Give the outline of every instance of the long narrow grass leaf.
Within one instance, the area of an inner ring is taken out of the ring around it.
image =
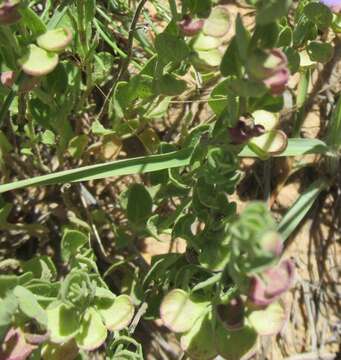
[[[169,168],[173,168],[185,166],[189,164],[192,149],[189,148],[169,153],[128,159],[82,167],[75,169],[68,170],[17,181],[11,183],[0,185],[0,193],[3,193],[12,190],[23,188],[30,186],[49,185],[92,180],[100,179],[110,177],[152,172]]]
[[[300,196],[291,208],[285,215],[278,226],[278,230],[282,237],[284,241],[294,232],[312,207],[319,195],[328,185],[327,179],[319,179],[310,185]]]

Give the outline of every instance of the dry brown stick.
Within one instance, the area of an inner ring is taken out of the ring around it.
[[[335,354],[327,353],[312,352],[308,353],[304,353],[291,356],[284,359],[285,360],[332,360],[336,359],[336,355]]]

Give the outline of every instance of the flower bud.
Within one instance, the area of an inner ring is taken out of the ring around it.
[[[282,94],[285,89],[287,83],[289,79],[288,61],[286,55],[279,49],[266,50],[262,50],[258,49],[251,55],[248,61],[247,65],[248,73],[253,79],[260,80],[268,87],[273,95],[278,95]]]
[[[20,20],[21,17],[18,11],[19,1],[17,0],[5,0],[0,6],[0,25],[9,25],[14,23]]]
[[[341,12],[341,1],[339,0],[320,0],[320,2],[327,6],[334,12]]]
[[[248,299],[250,303],[258,307],[263,307],[268,305],[275,301],[293,285],[294,277],[294,264],[289,260],[284,260],[278,265],[265,271],[261,276],[261,278],[257,276],[253,276],[250,280],[250,285]]]
[[[281,69],[273,75],[263,81],[265,85],[269,88],[272,95],[281,95],[285,90],[287,84],[289,80],[289,70],[285,68],[284,68],[282,69]]]
[[[26,341],[23,331],[19,328],[11,328],[7,333],[5,337],[4,341],[0,349],[0,359],[15,360],[19,359],[22,360],[28,359],[31,354],[36,348],[36,346],[31,344]]]
[[[257,49],[250,56],[247,63],[248,72],[253,79],[262,80],[274,75],[278,71],[286,67],[288,63],[287,60],[286,55],[279,49],[265,50]]]
[[[230,301],[228,304],[219,304],[216,308],[218,316],[220,320],[226,329],[230,331],[236,331],[241,329],[244,325],[244,304],[241,298],[238,296]]]
[[[262,250],[272,254],[273,256],[278,257],[281,255],[283,249],[283,245],[282,240],[278,233],[275,231],[268,231],[261,237],[260,241],[260,245]]]
[[[12,87],[15,81],[16,75],[14,71],[4,71],[6,72],[2,72],[0,76],[0,81],[3,86],[10,88]]]
[[[178,24],[183,34],[190,37],[197,35],[202,29],[205,23],[203,19],[194,20],[193,21],[189,15],[186,15]]]

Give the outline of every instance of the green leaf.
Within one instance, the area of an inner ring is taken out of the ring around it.
[[[37,43],[39,46],[47,51],[56,52],[60,52],[64,50],[69,45],[72,40],[72,32],[67,28],[58,28],[53,30],[49,30],[45,33],[37,38]]]
[[[328,187],[328,183],[326,179],[319,179],[313,183],[302,193],[298,199],[290,209],[284,216],[278,226],[278,231],[281,235],[284,241],[293,233],[304,218],[310,210],[314,204],[320,193]]]
[[[31,8],[27,7],[20,7],[19,11],[22,17],[22,21],[31,31],[34,38],[39,35],[46,32],[46,27],[44,23],[40,18]]]
[[[61,251],[62,257],[65,262],[68,262],[72,256],[75,256],[80,248],[88,243],[88,235],[84,234],[84,233],[77,230],[69,229],[65,229],[63,235],[61,242]]]
[[[57,304],[52,304],[51,307],[46,310],[47,316],[47,328],[50,334],[50,340],[55,343],[65,343],[76,335],[79,330],[80,325],[78,316],[77,312],[75,308],[69,308],[64,304],[61,303]]]
[[[22,70],[27,74],[33,76],[42,76],[47,74],[51,72],[55,69],[58,64],[58,54],[48,52],[40,48],[33,44],[28,46],[24,55],[19,61],[22,67]]]
[[[13,318],[14,315],[17,310],[18,306],[18,302],[15,296],[11,293],[8,293],[2,300],[0,297],[0,341],[1,343],[3,339],[6,334],[8,329],[11,325]]]
[[[189,47],[184,40],[174,35],[165,32],[160,34],[156,37],[155,43],[155,47],[159,57],[162,62],[165,63],[171,62],[178,63],[185,59],[189,55],[190,51]]]
[[[321,3],[317,2],[313,2],[308,4],[307,4],[304,9],[304,13],[307,18],[318,26],[321,30],[328,28],[331,24],[333,20],[333,15],[330,9],[325,5]]]
[[[285,26],[280,32],[277,44],[278,47],[284,47],[291,46],[292,42],[293,35],[292,30],[289,26]]]
[[[248,49],[249,49],[250,35],[249,33],[244,26],[240,15],[238,13],[238,16],[236,22],[236,40],[237,46],[239,53],[240,58],[244,61],[247,59]]]
[[[171,99],[171,97],[165,97],[165,98],[161,100],[162,101],[156,103],[156,105],[151,107],[144,115],[145,118],[150,119],[155,119],[163,117],[166,113],[168,109]]]
[[[53,280],[55,279],[57,275],[57,271],[55,266],[53,262],[50,257],[46,256],[38,256],[24,262],[22,262],[21,266],[24,272],[32,272],[35,278],[45,280]]]
[[[0,193],[30,186],[61,184],[71,182],[85,181],[115,176],[120,176],[141,173],[146,173],[171,168],[189,165],[192,148],[186,148],[181,150],[159,155],[154,155],[111,162],[76,168],[71,170],[67,170],[37,177],[0,185]]]
[[[55,134],[50,130],[46,130],[42,135],[41,140],[42,138],[42,143],[46,145],[51,145],[49,146],[55,145]]]
[[[71,139],[68,145],[68,151],[72,157],[76,158],[74,159],[79,159],[82,155],[86,148],[88,144],[88,136],[85,134],[81,134]]]
[[[38,323],[44,327],[47,325],[47,316],[43,308],[39,304],[34,294],[30,291],[20,285],[15,287],[13,293],[17,297],[19,305],[20,310],[27,316],[32,319],[36,320]]]
[[[229,79],[225,79],[216,86],[215,87],[212,91],[210,95],[210,98],[208,103],[209,105],[216,115],[221,115],[228,104],[228,95],[230,91],[229,84]]]
[[[189,331],[200,316],[205,312],[207,308],[208,302],[203,301],[199,302],[195,300],[190,298],[190,295],[183,290],[179,289],[174,289],[167,294],[164,298],[161,304],[160,311],[161,318],[165,326],[166,326],[172,331],[177,333],[181,333]]]
[[[214,329],[214,323],[212,320],[212,314],[208,313],[203,316],[196,321],[191,329],[186,333],[182,335],[180,341],[181,347],[191,359],[212,359],[216,357],[218,353],[215,344],[213,340],[212,342],[212,337]]]
[[[274,0],[270,1],[264,1],[262,6],[257,12],[256,20],[257,24],[259,24],[263,25],[268,24],[286,15],[288,15],[287,14],[292,3],[292,0]]]
[[[324,63],[328,62],[333,56],[334,50],[333,46],[328,43],[316,41],[312,41],[308,44],[307,51],[311,60],[319,62]]]
[[[193,62],[196,67],[200,70],[205,72],[214,70],[220,66],[222,57],[223,56],[222,52],[218,49],[210,49],[212,50],[204,51],[197,51],[196,55],[193,59]]]
[[[256,81],[244,79],[232,79],[234,80],[230,80],[229,85],[231,91],[235,93],[235,95],[245,97],[253,97],[258,98],[263,96],[267,91],[267,90],[266,86],[262,83]]]
[[[123,329],[127,327],[131,321],[134,315],[134,306],[131,299],[128,295],[121,295],[117,297],[107,298],[101,298],[95,301],[95,306],[102,318],[107,329],[111,331],[118,331]]]
[[[271,336],[275,335],[279,333],[283,327],[287,319],[287,315],[284,304],[281,301],[270,304],[267,308],[253,311],[252,310],[248,317],[250,323],[260,336]]]
[[[288,66],[291,73],[292,74],[296,73],[299,69],[300,65],[300,61],[301,61],[299,52],[293,48],[291,47],[286,47],[288,48],[284,48],[283,50],[287,57],[288,61]]]
[[[223,37],[228,31],[230,27],[230,16],[229,11],[224,7],[218,6],[213,8],[208,18],[205,22],[203,29],[203,33],[209,36],[218,37]]]
[[[254,347],[256,343],[257,339],[257,333],[250,326],[246,325],[241,330],[233,331],[227,331],[218,321],[218,324],[213,341],[216,343],[217,349],[220,355],[224,358],[230,360],[235,360],[244,358],[248,358]]]
[[[93,307],[89,307],[86,311],[81,323],[79,331],[76,336],[76,340],[77,344],[81,349],[89,351],[95,350],[103,344],[107,336],[107,330],[102,321],[101,317],[97,311]]]
[[[221,40],[217,38],[200,33],[195,39],[195,40],[192,45],[194,50],[199,51],[206,51],[218,48],[221,44]]]
[[[222,59],[221,63],[220,68],[222,75],[228,77],[226,76],[234,75],[238,76],[241,72],[241,64],[240,62],[237,41],[236,37],[233,37]]]
[[[114,63],[114,59],[113,55],[108,52],[100,52],[94,55],[94,70],[92,74],[92,80],[96,83],[100,83],[108,79]]]
[[[133,184],[128,191],[128,195],[127,214],[128,220],[135,224],[140,224],[144,222],[151,214],[152,210],[152,199],[147,189],[141,184]]]
[[[155,87],[157,94],[160,94],[170,96],[174,96],[179,95],[185,91],[187,87],[186,82],[183,80],[176,79],[175,77],[169,74],[166,74],[161,77],[155,81]]]

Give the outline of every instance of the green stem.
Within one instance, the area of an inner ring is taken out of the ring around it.
[[[18,77],[16,83],[16,85],[12,87],[12,88],[8,94],[3,105],[1,106],[0,111],[0,128],[1,126],[3,121],[14,99],[17,94],[19,88],[25,78],[25,74],[22,72],[21,72]]]

